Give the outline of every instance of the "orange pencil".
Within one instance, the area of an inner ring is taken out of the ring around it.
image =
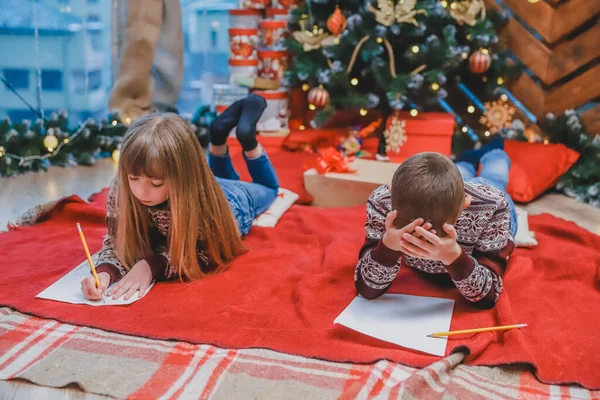
[[[498,326],[494,327],[480,328],[464,330],[460,330],[447,332],[442,332],[434,333],[428,336],[436,338],[440,337],[457,335],[462,334],[478,333],[482,332],[499,331],[514,329],[522,328],[527,327],[527,324],[515,324],[517,325]]]
[[[77,223],[77,227],[83,246],[93,275],[96,282],[96,287],[100,289],[100,282],[96,272],[96,270],[93,262],[83,233],[81,227],[79,223]],[[104,294],[102,290],[100,290],[102,297],[103,302],[105,302]]]

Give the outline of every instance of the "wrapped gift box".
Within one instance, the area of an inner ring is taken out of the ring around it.
[[[217,110],[217,114],[221,112],[236,101],[243,98],[247,97],[249,93],[249,89],[247,88],[229,84],[213,84],[213,102]]]
[[[323,175],[319,174],[316,169],[309,169],[304,174],[304,182],[306,191],[315,199],[312,205],[322,207],[339,207],[365,205],[371,193],[378,187],[384,184],[390,184],[393,176],[399,164],[388,162],[383,162],[361,159],[356,159],[353,164],[358,170],[353,173],[327,173]]]
[[[455,121],[452,114],[446,113],[423,112],[414,117],[408,113],[410,112],[398,111],[388,117],[386,125],[386,129],[396,129],[392,133],[398,139],[398,135],[403,136],[402,144],[399,151],[389,150],[386,152],[392,161],[401,162],[413,155],[422,152],[437,152],[445,155],[449,157],[451,155],[452,137],[454,133]],[[391,141],[386,138],[386,145],[390,145]]]

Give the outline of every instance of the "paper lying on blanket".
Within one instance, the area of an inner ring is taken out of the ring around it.
[[[126,305],[133,303],[139,300],[137,292],[128,300],[124,300],[123,297],[113,301],[112,297],[105,296],[105,303],[102,301],[90,301],[85,298],[81,290],[81,281],[88,276],[92,276],[90,270],[88,262],[86,260],[35,297],[51,300],[75,304],[85,304],[93,306]],[[146,293],[152,288],[155,282],[152,282]],[[111,285],[106,292],[113,286]]]
[[[386,294],[373,301],[357,296],[344,311],[338,316],[334,322],[345,326],[351,329],[376,338],[408,348],[439,356],[445,356],[447,338],[432,338],[427,336],[433,333],[449,331],[454,305],[454,300],[447,299],[397,294]]]

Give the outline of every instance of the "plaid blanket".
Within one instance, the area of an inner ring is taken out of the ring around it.
[[[322,399],[334,398],[349,399],[388,398],[415,399],[521,399],[544,398],[569,399],[600,399],[600,391],[590,391],[577,387],[545,385],[536,381],[531,373],[517,368],[468,367],[460,364],[464,356],[458,353],[420,370],[385,361],[364,365],[333,363],[258,349],[246,350],[223,349],[208,345],[196,345],[180,342],[161,341],[129,336],[32,317],[7,308],[0,308],[0,379],[7,380],[21,378],[45,386],[60,387],[76,383],[88,392],[122,398],[201,398],[228,399],[251,398]]]

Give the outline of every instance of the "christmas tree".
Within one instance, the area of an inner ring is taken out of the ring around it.
[[[319,126],[338,109],[379,109],[386,117],[396,110],[411,110],[412,114],[422,111],[448,111],[456,114],[459,130],[467,133],[471,141],[483,139],[511,121],[491,121],[495,127],[490,130],[489,121],[481,121],[472,114],[475,110],[472,104],[479,104],[480,111],[484,112],[482,100],[497,100],[499,93],[495,90],[503,84],[506,76],[519,71],[508,65],[506,56],[501,50],[497,30],[505,20],[503,16],[486,12],[483,0],[464,0],[458,1],[430,0],[308,0],[293,12],[290,28],[293,32],[288,42],[288,49],[295,57],[286,77],[292,85],[301,86],[308,94],[309,109],[317,111],[315,121]],[[465,119],[458,116],[465,110]]]

